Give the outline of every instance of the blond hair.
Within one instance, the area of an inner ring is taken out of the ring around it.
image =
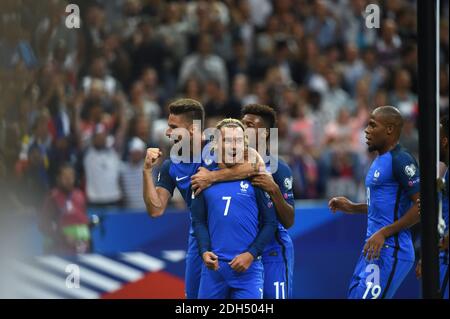
[[[245,134],[245,127],[241,121],[237,119],[231,118],[227,118],[220,121],[216,124],[216,129],[220,130],[223,128],[241,128],[244,133],[244,147],[247,148],[248,146],[248,138]]]
[[[220,130],[221,129],[225,127],[240,127],[244,132],[245,130],[245,128],[243,124],[240,120],[232,118],[227,118],[220,121],[216,124],[216,128]]]

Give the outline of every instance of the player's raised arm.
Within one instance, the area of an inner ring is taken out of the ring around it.
[[[197,173],[191,177],[191,182],[192,187],[195,191],[195,195],[197,195],[202,191],[210,186],[211,184],[226,181],[246,179],[265,170],[264,161],[254,148],[249,148],[248,152],[250,159],[254,159],[254,161],[250,161],[243,163],[237,164],[232,167],[223,168],[215,171],[211,171],[203,167],[200,167]]]
[[[164,163],[158,176],[158,180],[164,179],[164,180],[167,185],[166,187],[156,187],[153,180],[153,170],[159,159],[162,154],[158,148],[148,148],[143,169],[143,196],[148,214],[152,217],[157,217],[162,215],[166,208],[172,193],[175,187],[168,174],[168,161]]]
[[[345,197],[334,197],[328,202],[328,206],[330,210],[334,213],[337,211],[341,211],[348,214],[367,214],[368,210],[367,204],[365,203],[355,203],[351,201]]]

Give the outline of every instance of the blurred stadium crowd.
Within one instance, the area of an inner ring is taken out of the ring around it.
[[[69,162],[75,169],[75,183],[88,204],[94,206],[120,206],[143,209],[141,168],[146,147],[155,146],[168,150],[169,145],[165,135],[168,101],[180,97],[189,97],[203,102],[207,115],[207,128],[223,117],[239,117],[241,106],[250,103],[261,103],[275,107],[278,115],[279,154],[290,164],[293,171],[295,198],[300,199],[320,199],[339,194],[357,200],[364,200],[362,179],[370,159],[365,146],[363,130],[372,107],[389,104],[398,107],[407,119],[401,143],[414,153],[418,154],[417,109],[417,42],[415,1],[400,0],[380,1],[350,0],[332,1],[281,0],[170,1],[152,0],[123,0],[69,1],[80,5],[81,29],[68,29],[65,24],[67,1],[34,1],[22,0],[19,18],[25,32],[15,34],[7,27],[8,19],[4,19],[0,40],[0,67],[2,71],[2,98],[0,110],[0,188],[3,211],[10,214],[29,211],[33,207],[41,207],[55,185],[60,165]],[[442,1],[441,17],[440,104],[442,113],[448,112],[448,1]],[[380,29],[366,28],[364,10],[369,3],[377,3],[381,9]],[[19,77],[22,85],[9,89],[9,84]],[[0,16],[8,16],[5,10]]]

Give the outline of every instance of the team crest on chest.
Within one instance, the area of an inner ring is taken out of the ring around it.
[[[242,181],[240,182],[241,192],[247,192],[247,190],[249,186],[250,185],[246,182]]]

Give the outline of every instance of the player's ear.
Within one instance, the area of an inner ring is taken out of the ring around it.
[[[194,125],[192,124],[190,124],[188,128],[189,133],[192,137],[194,133]]]
[[[394,125],[389,124],[389,125],[386,126],[386,130],[388,135],[390,135],[394,133],[395,129]]]

